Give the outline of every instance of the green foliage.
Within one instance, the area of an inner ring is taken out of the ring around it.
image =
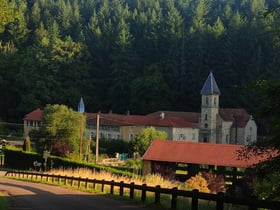
[[[255,188],[255,192],[258,196],[259,198],[264,199],[271,200],[275,200],[279,201],[280,199],[279,191],[280,185],[280,175],[279,171],[275,172],[271,172],[270,174],[267,174],[265,178],[257,181],[254,187]]]
[[[253,80],[279,78],[279,59],[280,51],[279,26],[280,18],[276,11],[268,13],[273,5],[270,0],[245,0],[241,1],[207,0],[163,0],[149,1],[127,0],[101,0],[17,1],[0,0],[0,91],[4,100],[0,101],[1,115],[4,121],[20,120],[24,115],[33,109],[55,103],[66,104],[74,108],[82,94],[86,102],[88,112],[112,110],[116,113],[123,113],[129,109],[131,113],[144,114],[162,109],[192,111],[198,111],[200,103],[199,91],[206,76],[212,70],[219,81],[219,86],[223,93],[221,104],[225,107],[245,107],[252,113],[259,103],[246,95],[239,94],[237,88]]]
[[[116,155],[116,153],[128,153],[128,146],[129,146],[127,142],[120,140],[108,140],[100,139],[99,143],[99,147],[100,153],[102,153],[108,155],[110,157],[115,157]],[[92,151],[95,151],[95,145],[92,146]]]
[[[42,120],[43,124],[42,129],[46,136],[45,144],[47,149],[53,153],[52,148],[53,146],[57,146],[55,151],[65,154],[62,156],[66,156],[73,152],[79,152],[79,142],[85,128],[85,117],[83,114],[76,112],[64,105],[60,105],[54,104],[56,105],[48,105],[44,108],[43,113]],[[63,149],[58,149],[59,147],[63,147]]]
[[[152,142],[153,140],[157,139],[161,140],[165,140],[167,136],[166,132],[156,131],[154,127],[149,127],[144,129],[133,138],[131,144],[132,144],[133,152],[135,152],[139,153],[142,157]]]

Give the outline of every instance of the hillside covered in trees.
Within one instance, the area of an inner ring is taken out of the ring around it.
[[[200,111],[200,91],[209,71],[213,71],[222,94],[221,99],[221,107],[243,107],[253,112],[258,104],[249,90],[245,88],[251,81],[269,79],[279,79],[280,49],[279,29],[280,15],[266,12],[280,3],[280,0],[12,0],[10,4],[5,0],[0,0],[9,6],[0,8],[0,60],[0,118],[7,121],[20,120],[27,112],[43,107],[47,104],[64,104],[76,109],[80,96],[84,98],[87,113],[100,110],[104,112],[124,113],[128,110],[134,114],[144,114],[159,110]]]

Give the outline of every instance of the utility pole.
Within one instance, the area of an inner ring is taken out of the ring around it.
[[[80,120],[80,146],[79,144],[80,150],[79,159],[82,160],[82,152],[83,148],[82,150],[83,144],[83,137],[82,124],[82,120]]]
[[[96,152],[95,163],[98,163],[99,149],[99,114],[97,114],[96,125]]]

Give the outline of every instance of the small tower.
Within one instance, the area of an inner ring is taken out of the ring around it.
[[[220,94],[221,94],[214,77],[211,71],[209,75],[203,86],[200,93],[201,95],[201,106],[200,127],[200,136],[199,138],[200,142],[205,142],[216,143],[217,141],[217,117],[219,109],[219,98]]]
[[[80,99],[80,101],[78,105],[78,112],[80,113],[84,113],[85,112],[85,108],[82,96]]]

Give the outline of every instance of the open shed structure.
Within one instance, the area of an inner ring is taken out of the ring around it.
[[[225,174],[226,171],[232,173],[232,179],[236,179],[238,168],[242,168],[244,169],[252,167],[256,164],[278,154],[278,151],[270,150],[260,155],[251,154],[249,158],[247,152],[247,158],[240,156],[240,151],[244,150],[245,147],[241,145],[219,144],[211,143],[201,143],[181,141],[158,140],[154,140],[146,152],[143,157],[143,174],[146,175],[151,173],[155,173],[155,165],[173,168],[175,171],[181,164],[187,172],[187,177],[195,175],[198,171],[209,170],[213,170],[219,173]]]

